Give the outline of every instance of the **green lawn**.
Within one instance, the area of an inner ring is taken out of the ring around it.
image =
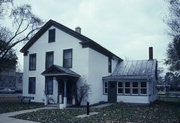
[[[147,106],[138,105],[122,104],[124,103],[119,104],[115,104],[111,106],[101,109],[95,109],[90,111],[100,112],[99,113],[99,114],[84,118],[76,118],[75,116],[86,113],[86,109],[69,109],[61,110],[57,109],[51,110],[42,110],[35,112],[24,114],[19,115],[15,116],[17,118],[35,121],[46,123],[52,123],[61,122],[66,123],[71,122],[84,123],[105,122],[109,123],[110,122],[115,122],[124,123],[122,122],[131,123],[178,123],[180,120],[180,103],[174,102],[170,102],[158,101],[154,103]]]
[[[158,100],[162,101],[171,102],[180,103],[180,98],[170,97],[162,97]]]
[[[8,101],[6,102],[0,102],[0,114],[3,113],[11,112],[23,110],[37,108],[42,107],[45,105],[38,103],[36,103],[24,104],[19,101]]]

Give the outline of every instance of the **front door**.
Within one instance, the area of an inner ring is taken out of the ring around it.
[[[109,81],[108,84],[108,102],[112,103],[116,103],[117,101],[117,82],[115,81]]]

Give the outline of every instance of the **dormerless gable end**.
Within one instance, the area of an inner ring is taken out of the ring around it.
[[[53,26],[74,37],[78,39],[82,42],[86,42],[87,43],[82,43],[82,46],[85,47],[89,47],[109,57],[115,57],[122,61],[122,59],[111,52],[100,45],[94,41],[85,36],[80,34],[73,30],[61,24],[56,22],[57,21],[50,20],[36,33],[30,40],[20,51],[20,52],[25,53],[26,53],[31,46],[48,30],[51,26]]]

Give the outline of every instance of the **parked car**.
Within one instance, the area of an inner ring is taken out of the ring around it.
[[[9,88],[5,88],[1,90],[0,89],[0,93],[15,93],[15,90],[13,90]]]

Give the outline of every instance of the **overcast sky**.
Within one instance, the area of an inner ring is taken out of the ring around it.
[[[15,4],[20,5],[24,3],[28,3],[31,4],[33,12],[45,21],[52,19],[72,29],[78,26],[82,27],[82,34],[92,39],[106,48],[116,54],[123,59],[136,60],[148,59],[148,47],[153,45],[154,51],[154,57],[160,61],[165,58],[165,56],[167,45],[171,38],[167,34],[167,27],[163,20],[167,16],[168,8],[167,3],[163,0],[23,0],[25,1],[15,0]],[[21,66],[22,68],[22,55],[18,55]]]

